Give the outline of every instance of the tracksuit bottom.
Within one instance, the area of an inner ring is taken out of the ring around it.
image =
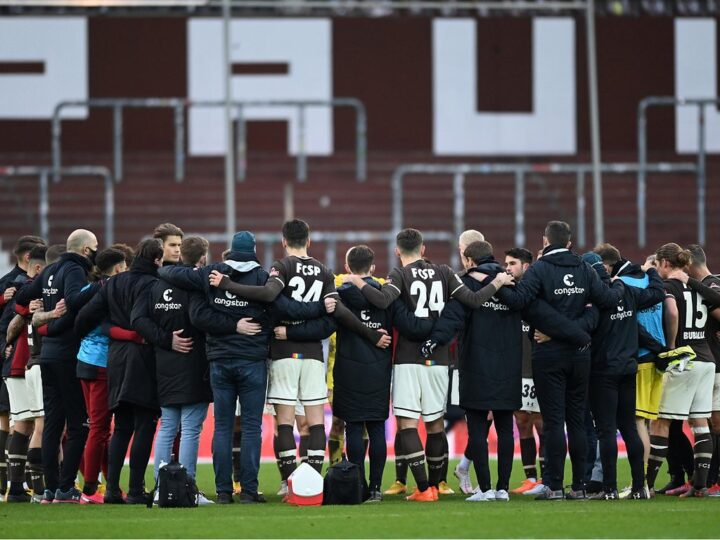
[[[145,472],[149,461],[158,418],[157,410],[125,402],[121,402],[119,406],[112,411],[114,415],[114,429],[109,446],[107,489],[114,494],[120,491],[119,481],[121,472],[130,442],[132,438],[129,464],[130,468],[129,489],[129,494],[136,496],[143,494],[145,486],[144,482]]]
[[[484,492],[492,488],[488,459],[488,434],[491,423],[487,419],[489,410],[466,409],[469,440],[469,453],[472,457],[478,481],[478,487]],[[497,490],[508,490],[512,468],[514,453],[513,422],[513,411],[499,410],[493,410],[493,420],[497,434],[498,478],[496,486]]]
[[[89,432],[83,458],[84,467],[82,471],[85,483],[92,483],[97,484],[101,469],[106,479],[108,474],[108,449],[110,437],[111,415],[108,404],[108,387],[106,379],[81,379],[82,386],[89,422]]]
[[[573,478],[571,487],[575,490],[583,489],[584,479],[586,472],[587,446],[585,422],[589,374],[591,365],[589,352],[563,351],[552,350],[533,355],[533,374],[538,400],[543,417],[543,432],[545,440],[545,456],[546,472],[543,476],[543,482],[553,490],[563,490],[565,456],[569,447]],[[567,446],[566,441],[565,426],[567,426]]]
[[[368,448],[370,472],[369,483],[369,491],[380,491],[382,483],[382,478],[387,456],[387,450],[385,438],[385,421],[367,421],[365,422],[346,422],[346,436],[347,452],[349,461],[359,466],[365,478],[365,470],[364,466],[366,449],[363,437],[364,428],[367,429],[369,443]]]
[[[76,376],[76,361],[64,360],[41,364],[45,421],[42,439],[42,458],[46,489],[54,492],[58,489],[66,493],[73,487],[83,454],[88,434],[87,415],[81,382]],[[59,450],[64,431],[68,432],[64,446],[62,467],[58,462]]]
[[[638,433],[635,418],[636,392],[636,373],[623,375],[591,375],[590,402],[600,447],[603,476],[603,489],[606,493],[617,489],[617,431],[619,430],[625,442],[632,475],[632,490],[641,490],[645,482],[644,459],[644,447]]]

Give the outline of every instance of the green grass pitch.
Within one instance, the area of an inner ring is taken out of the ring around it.
[[[467,503],[461,494],[442,497],[439,503],[408,503],[401,497],[386,497],[382,503],[345,507],[298,508],[281,503],[275,494],[279,483],[279,475],[274,464],[262,464],[260,481],[269,501],[266,505],[207,506],[194,509],[150,509],[134,506],[18,505],[0,504],[0,537],[5,538],[274,538],[494,538],[509,537],[532,538],[711,538],[720,536],[720,499],[681,500],[662,496],[650,501],[569,501],[535,502],[529,497],[513,496],[509,503]],[[199,486],[211,497],[214,493],[211,465],[199,465]],[[620,486],[630,483],[626,459],[621,459],[619,464]],[[517,486],[522,479],[522,468],[516,460],[511,487]],[[383,483],[388,486],[394,479],[393,463],[388,462]],[[663,471],[658,481],[659,486],[667,480]],[[451,473],[450,484],[457,489],[457,483]],[[495,463],[490,468],[495,478]]]

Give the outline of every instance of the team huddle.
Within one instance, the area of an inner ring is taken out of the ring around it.
[[[366,456],[370,459],[363,499],[370,503],[382,501],[384,495],[405,495],[410,502],[434,502],[454,492],[448,483],[449,454],[447,432],[459,418],[468,422],[468,445],[454,473],[468,502],[509,501],[511,492],[541,499],[650,499],[657,493],[687,497],[717,496],[720,419],[720,280],[709,272],[702,247],[664,244],[640,266],[623,258],[616,247],[604,243],[580,257],[571,251],[571,227],[561,221],[548,222],[538,257],[518,246],[499,256],[479,231],[466,230],[457,241],[463,267],[460,273],[426,258],[422,234],[413,228],[398,232],[395,251],[401,263],[384,280],[374,277],[374,252],[366,245],[353,246],[345,255],[345,273],[336,275],[309,254],[310,229],[297,218],[282,225],[284,255],[266,271],[257,260],[254,234],[238,231],[220,263],[208,263],[208,242],[166,222],[133,249],[120,243],[99,251],[95,234],[82,228],[72,232],[64,245],[47,246],[42,238],[24,235],[16,243],[17,266],[0,280],[0,348],[3,382],[0,392],[0,497],[10,503],[153,504],[144,478],[153,448],[155,480],[166,464],[177,461],[195,478],[200,436],[211,402],[214,419],[212,452],[217,504],[266,502],[258,484],[263,414],[274,414],[274,450],[284,496],[299,460],[322,474],[327,448],[331,465],[346,458],[364,473]],[[383,493],[382,484],[387,455],[385,424],[391,412],[396,417],[395,482]],[[625,444],[633,483],[623,490],[617,484],[618,430]],[[515,443],[513,419],[517,426],[525,482],[510,491]],[[488,441],[492,424],[497,434],[497,476],[491,481]],[[656,490],[659,469],[667,459],[670,482]],[[568,449],[573,469],[569,487],[564,484],[565,460]],[[333,414],[332,430],[326,435],[324,410],[329,401]],[[129,450],[128,490],[119,481]],[[685,421],[693,433],[692,445],[684,432]],[[198,492],[197,504],[214,504]],[[427,436],[423,442],[418,428],[422,419]],[[478,481],[473,485],[469,465],[473,465]],[[416,482],[409,491],[408,469]]]

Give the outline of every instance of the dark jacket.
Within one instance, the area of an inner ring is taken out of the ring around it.
[[[209,285],[209,276],[213,269],[228,275],[233,282],[249,285],[264,285],[268,278],[268,274],[254,258],[231,252],[225,262],[211,265],[198,269],[193,269],[180,266],[167,266],[160,269],[159,276],[170,284],[189,291],[199,291],[204,298],[205,306],[211,306],[213,310],[203,310],[200,303],[195,304],[190,313],[190,320],[195,327],[207,333],[207,355],[209,361],[229,359],[240,359],[258,361],[265,361],[268,357],[269,338],[272,333],[272,316],[269,305],[259,302],[245,300],[231,293]],[[308,318],[318,317],[324,309],[321,302],[308,304],[286,301],[283,306],[290,310],[297,309],[297,313],[292,313],[291,319],[303,319],[308,312],[313,312]],[[250,318],[261,325],[262,331],[253,337],[236,333],[236,323],[243,318]]]
[[[143,330],[141,334],[147,342],[155,345],[155,355],[158,399],[161,406],[179,406],[212,401],[204,332],[195,328],[190,321],[191,304],[196,303],[203,303],[204,299],[199,292],[191,292],[173,286],[167,281],[160,279],[151,286],[149,294],[139,297],[133,309],[131,324]],[[188,353],[180,353],[166,347],[168,342],[172,342],[173,331],[183,329],[182,337],[193,339],[192,350]]]
[[[27,276],[26,271],[22,269],[16,264],[11,270],[0,278],[0,309],[7,303],[4,298],[4,293],[7,288],[17,286],[15,283],[17,282],[19,277],[24,278]]]
[[[379,349],[360,336],[341,325],[337,332],[336,353],[333,374],[333,414],[347,422],[368,421],[383,421],[388,418],[392,367],[392,355],[391,348]],[[383,329],[392,334],[392,318],[389,309],[378,309],[370,304],[357,287],[347,284],[338,289],[341,300],[365,325],[376,330]],[[380,288],[379,284],[370,277],[364,280],[371,286]]]
[[[536,299],[543,299],[558,312],[574,322],[580,319],[586,314],[586,305],[591,303],[602,309],[614,308],[622,297],[624,286],[620,280],[615,281],[611,288],[603,284],[597,274],[590,265],[564,247],[556,246],[548,246],[543,252],[543,256],[530,267],[516,287],[503,287],[496,295],[505,304],[513,309],[521,309],[529,305]],[[554,356],[558,353],[577,353],[577,345],[558,339],[553,339],[545,343],[535,346],[533,350],[534,357],[538,355]],[[583,358],[589,357],[585,354]]]
[[[92,267],[91,262],[84,256],[71,252],[63,253],[57,262],[46,267],[38,278],[18,292],[16,302],[19,306],[27,306],[32,299],[42,298],[44,312],[52,311],[61,300],[65,300],[67,311],[63,316],[48,323],[41,353],[41,363],[64,361],[76,363],[81,338],[72,330],[78,312],[94,295],[98,286],[83,290],[87,284],[87,276]]]
[[[147,326],[147,320],[139,317],[135,325],[132,324],[133,310],[139,299],[149,294],[157,278],[157,268],[152,261],[136,258],[129,271],[111,277],[93,298],[80,312],[75,323],[75,331],[80,339],[108,319],[111,325],[138,332],[142,336],[150,335],[151,331]],[[109,348],[107,372],[108,386],[108,402],[111,410],[117,408],[121,402],[154,409],[158,408],[155,356],[153,345],[111,339]],[[171,348],[171,338],[163,342],[162,346]]]
[[[477,309],[470,309],[455,301],[449,302],[436,322],[430,338],[441,344],[449,342],[457,330],[462,329],[459,341],[459,382],[460,406],[465,409],[488,410],[517,410],[521,408],[522,356],[522,324],[520,312],[511,310],[494,296]],[[503,269],[491,256],[469,271],[476,271],[488,275],[481,283],[466,274],[462,278],[464,284],[473,291],[479,290],[492,281]]]
[[[592,362],[591,369],[592,373],[600,375],[622,375],[633,374],[637,372],[637,358],[639,345],[638,338],[638,322],[637,317],[638,311],[648,308],[662,301],[665,295],[663,282],[653,267],[646,272],[650,280],[649,286],[645,289],[629,286],[624,287],[623,296],[617,306],[600,311],[600,322],[593,336],[591,355]],[[627,265],[622,273],[627,274],[637,273],[641,269],[634,265]]]

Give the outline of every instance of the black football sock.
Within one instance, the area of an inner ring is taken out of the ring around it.
[[[6,447],[9,436],[9,431],[0,431],[0,495],[4,495],[7,488],[8,474],[6,456]]]
[[[401,438],[399,435],[400,431],[398,430],[395,435],[394,449],[395,453],[395,465],[396,481],[407,484],[407,472],[408,468],[406,460],[404,458],[404,452],[401,446]]]
[[[277,447],[278,465],[282,480],[287,481],[288,478],[296,468],[296,445],[292,425],[278,425]]]
[[[693,429],[695,441],[694,442],[694,463],[693,486],[696,489],[701,489],[706,487],[708,474],[713,452],[713,445],[712,436],[708,427],[697,427]]]
[[[31,477],[31,482],[30,486],[35,494],[42,495],[44,492],[45,488],[42,465],[42,453],[40,448],[29,448],[27,455],[27,469]]]
[[[326,440],[325,428],[324,424],[318,424],[309,427],[309,433],[307,445],[307,463],[320,473],[322,473],[322,470],[325,456]]]
[[[708,474],[708,478],[707,483],[708,487],[712,487],[714,485],[718,483],[719,472],[720,468],[720,451],[719,447],[720,441],[720,436],[716,434],[713,434],[713,456],[710,464],[710,468]]]
[[[521,460],[524,472],[527,479],[533,479],[537,480],[536,451],[536,443],[534,437],[527,438],[521,438],[520,441]]]
[[[19,432],[15,431],[8,442],[7,464],[8,466],[8,477],[10,481],[10,493],[15,494],[20,494],[24,493],[25,466],[30,437]]]
[[[668,438],[654,435],[650,435],[650,444],[651,448],[647,466],[647,483],[649,488],[653,489],[656,478],[659,471],[666,458],[668,450]]]
[[[428,481],[430,486],[437,488],[441,479],[443,458],[442,453],[442,439],[446,437],[444,432],[440,433],[427,434],[425,449],[428,472]]]
[[[95,482],[85,481],[83,487],[82,491],[84,495],[92,496],[93,495],[97,492],[98,484],[98,482]]]
[[[400,430],[399,435],[403,452],[403,456],[407,463],[415,479],[418,490],[422,492],[428,489],[429,484],[425,465],[426,463],[425,453],[416,427]]]
[[[298,451],[299,463],[308,463],[308,453],[309,435],[301,435],[299,443]]]
[[[234,482],[239,482],[240,474],[240,462],[241,444],[242,432],[239,430],[233,432],[232,439],[232,456],[233,478]]]

